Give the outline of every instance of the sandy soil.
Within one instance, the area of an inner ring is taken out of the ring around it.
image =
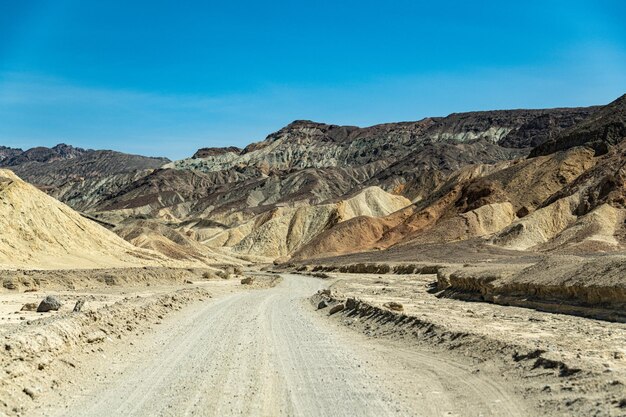
[[[466,363],[477,362],[499,368],[511,379],[517,379],[517,387],[540,408],[542,414],[573,415],[626,415],[626,331],[626,324],[594,320],[567,315],[538,312],[530,309],[448,299],[435,297],[433,289],[437,275],[332,274],[332,294],[337,300],[353,297],[389,313],[354,314],[347,311],[337,315],[342,323],[372,336],[389,338],[420,346],[439,346],[466,356]],[[384,305],[390,302],[397,302],[403,306],[402,311],[392,315]],[[403,325],[407,317],[417,318],[409,325]]]
[[[158,416],[200,415],[213,416],[247,415],[252,416],[388,416],[533,415],[526,401],[514,394],[514,386],[499,375],[488,371],[477,373],[473,366],[456,360],[456,356],[408,348],[400,342],[375,340],[339,325],[316,313],[308,300],[310,295],[326,284],[323,280],[287,274],[277,287],[263,290],[238,292],[191,305],[158,323],[158,332],[148,332],[128,340],[103,341],[93,352],[73,352],[70,358],[75,367],[65,367],[57,379],[66,381],[38,397],[28,415],[109,416],[113,415]]]

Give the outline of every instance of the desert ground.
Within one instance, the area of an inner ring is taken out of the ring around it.
[[[97,272],[86,273],[97,278],[76,278],[35,291],[1,293],[0,328],[5,348],[1,358],[4,370],[0,394],[4,412],[11,415],[62,416],[295,415],[447,416],[624,415],[626,371],[626,324],[437,296],[433,291],[437,274],[266,272],[249,269],[240,276],[205,278],[202,271],[152,270],[159,282],[100,282]],[[64,303],[60,311],[48,313],[19,312],[20,305],[41,299],[46,294],[55,294]],[[81,313],[72,313],[71,308],[78,299],[86,300]],[[129,270],[107,271],[107,276],[124,276]],[[252,284],[241,284],[242,277],[252,277]]]

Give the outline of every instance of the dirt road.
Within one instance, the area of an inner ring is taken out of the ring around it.
[[[454,362],[451,358],[405,348],[386,341],[374,340],[332,322],[313,310],[306,298],[325,285],[322,280],[285,274],[283,282],[274,288],[232,294],[219,299],[193,305],[166,319],[152,335],[136,339],[132,346],[118,346],[113,357],[95,358],[93,372],[84,372],[71,389],[64,388],[59,397],[42,399],[41,406],[34,411],[34,415],[107,416],[355,416],[482,416],[497,415],[518,416],[529,415],[521,400],[511,394],[510,386],[492,375],[473,372],[471,365]]]

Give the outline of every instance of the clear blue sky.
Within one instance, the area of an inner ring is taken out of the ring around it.
[[[25,148],[62,142],[90,148],[109,148],[135,153],[182,158],[205,146],[247,145],[297,118],[341,124],[368,125],[473,110],[591,105],[609,102],[626,91],[626,1],[373,1],[368,0],[330,1],[162,1],[0,0],[0,144]]]

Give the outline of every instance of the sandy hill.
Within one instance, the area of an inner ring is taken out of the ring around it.
[[[377,187],[368,187],[352,197],[319,205],[304,205],[297,207],[279,207],[269,212],[263,213],[248,221],[236,227],[226,230],[207,240],[206,244],[216,246],[231,247],[234,252],[244,254],[268,257],[273,259],[288,256],[327,229],[346,220],[361,216],[375,217],[383,216],[401,209],[410,204],[409,200],[404,197],[390,194]]]
[[[166,259],[150,252],[138,249],[108,230],[91,221],[86,219],[69,207],[23,181],[12,172],[7,170],[0,170],[0,247],[0,268],[27,268],[46,269],[70,267],[77,268],[132,266],[164,263]]]
[[[192,261],[196,263],[204,263],[208,265],[219,263],[226,263],[239,264],[243,261],[220,254],[214,252],[208,247],[189,237],[184,233],[176,230],[164,224],[155,221],[147,220],[143,220],[127,219],[114,229],[115,233],[137,247],[151,250],[161,254],[168,258],[183,261]]]

